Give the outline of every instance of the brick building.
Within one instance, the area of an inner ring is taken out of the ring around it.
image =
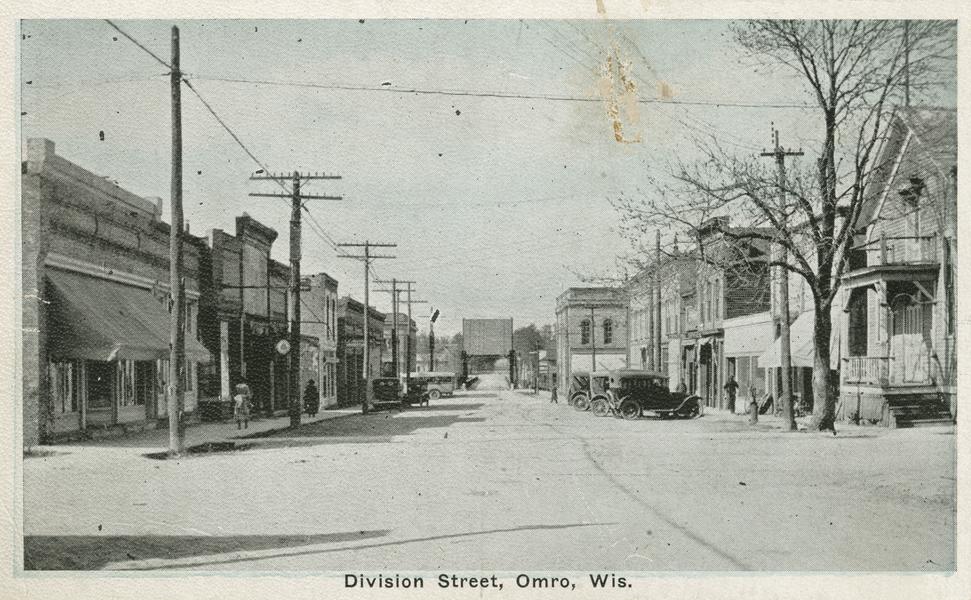
[[[67,437],[153,426],[166,420],[169,347],[168,285],[169,281],[169,225],[161,221],[161,200],[152,201],[138,196],[56,154],[54,142],[44,139],[29,139],[22,168],[22,212],[23,442],[26,447]],[[200,260],[206,253],[204,240],[185,235],[186,338],[185,405],[187,416],[195,412],[200,398],[197,376],[200,364],[210,361],[209,353],[199,341]]]
[[[562,390],[568,390],[571,372],[627,368],[629,364],[628,347],[628,299],[623,289],[603,287],[584,288],[574,287],[566,290],[556,299],[556,347],[558,379],[558,387]]]
[[[339,407],[362,403],[366,396],[365,383],[363,379],[364,349],[364,305],[350,296],[344,296],[338,300],[337,315],[337,325],[338,329],[337,346],[338,363],[337,368],[337,394]],[[372,378],[380,375],[384,342],[384,333],[385,315],[373,307],[368,307],[369,369]]]
[[[253,410],[266,414],[288,411],[290,397],[289,358],[275,350],[276,343],[289,337],[289,266],[271,258],[272,246],[278,235],[276,231],[245,214],[236,218],[235,236],[216,228],[210,231],[208,253],[201,281],[203,292],[200,307],[201,338],[214,357],[201,381],[207,390],[212,414],[222,417],[229,415],[231,399],[236,383],[246,382],[253,392]],[[336,348],[336,325],[328,339],[326,321],[320,327],[315,323],[302,324],[302,338],[300,352],[300,386],[313,379],[321,396],[321,406],[327,406],[324,394],[328,351],[333,361]],[[319,303],[328,297],[336,297],[337,281],[322,274],[310,278],[311,289],[302,293],[303,321],[313,320],[313,313],[320,309]],[[314,277],[322,285],[314,289]]]
[[[338,295],[338,281],[324,272],[309,276],[309,288],[302,293],[302,333],[319,341],[320,361],[319,391],[321,408],[337,407],[337,341]]]

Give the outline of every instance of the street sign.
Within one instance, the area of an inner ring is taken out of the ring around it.
[[[284,355],[288,354],[291,349],[291,346],[288,340],[284,339],[280,339],[275,346],[276,351],[280,354]]]
[[[306,292],[312,291],[312,287],[310,278],[302,278],[300,281],[300,290]]]

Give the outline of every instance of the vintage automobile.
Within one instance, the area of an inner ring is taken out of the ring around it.
[[[643,370],[626,369],[607,372],[602,393],[595,394],[591,402],[592,410],[596,416],[605,416],[610,414],[627,419],[635,419],[640,417],[646,412],[651,412],[662,418],[676,417],[681,418],[692,418],[700,414],[700,400],[698,396],[669,390],[668,377],[662,373]],[[595,372],[594,377],[601,374]]]
[[[571,375],[571,382],[568,399],[568,403],[574,407],[577,411],[586,411],[590,409],[591,405],[591,374],[586,371],[574,371]],[[592,376],[593,398],[604,393],[604,385],[610,372],[602,371],[594,372]]]

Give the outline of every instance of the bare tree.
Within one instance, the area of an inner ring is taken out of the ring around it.
[[[718,228],[724,239],[736,242],[761,240],[786,251],[773,253],[768,264],[805,279],[815,307],[814,338],[814,429],[833,429],[837,404],[830,373],[831,312],[857,231],[867,223],[856,223],[869,192],[868,183],[882,167],[877,158],[895,109],[914,98],[922,101],[944,85],[953,84],[956,39],[953,21],[793,21],[771,20],[743,22],[734,26],[737,44],[764,67],[787,71],[805,84],[813,102],[810,114],[819,119],[821,134],[817,147],[807,150],[818,157],[813,168],[794,168],[783,181],[770,163],[753,156],[738,156],[726,151],[715,139],[698,143],[701,159],[675,164],[668,177],[654,177],[649,198],[621,197],[614,202],[622,215],[625,232],[634,239],[656,228],[693,235],[699,224],[717,216],[731,215],[731,225]]]

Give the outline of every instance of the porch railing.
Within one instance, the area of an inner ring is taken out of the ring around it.
[[[884,385],[888,382],[890,370],[890,357],[855,356],[857,357],[843,357],[845,373],[844,378],[845,383]]]
[[[939,261],[937,254],[937,234],[926,236],[887,236],[883,235],[865,244],[855,246],[852,250],[866,254],[866,266],[878,265],[882,266],[889,265],[924,264],[935,263]]]

